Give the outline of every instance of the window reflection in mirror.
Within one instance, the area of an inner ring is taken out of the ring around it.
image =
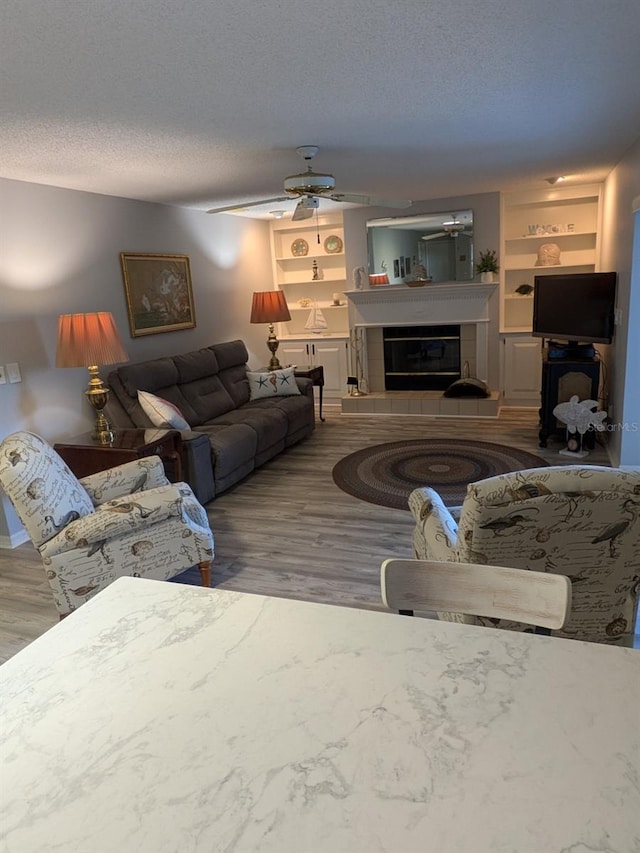
[[[390,284],[399,284],[422,279],[433,282],[473,280],[473,214],[470,209],[442,213],[395,217],[367,221],[368,258],[369,274],[374,275],[386,274]]]

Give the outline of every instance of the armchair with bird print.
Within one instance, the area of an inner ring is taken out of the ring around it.
[[[209,586],[214,543],[206,512],[186,483],[171,484],[166,477],[161,460],[157,456],[145,457],[81,479],[77,479],[62,459],[46,441],[34,433],[20,431],[7,436],[0,445],[0,483],[41,557],[59,614],[65,616],[120,576],[126,575],[167,580],[195,565],[199,567],[203,585]]]
[[[432,488],[417,488],[408,499],[416,524],[412,541],[417,558],[496,565],[568,575],[572,584],[572,606],[569,620],[562,630],[551,632],[556,636],[621,645],[632,645],[640,588],[640,472],[597,466],[568,466],[529,469],[501,475],[470,484],[457,521]],[[526,631],[525,625],[441,612],[440,618]]]

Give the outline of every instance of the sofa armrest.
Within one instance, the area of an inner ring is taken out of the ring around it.
[[[458,525],[438,494],[435,490],[427,487],[414,490],[409,497],[409,507],[416,521],[416,526],[414,532],[414,546],[417,558],[446,561],[456,561],[456,550]]]
[[[91,550],[91,546],[140,530],[145,530],[159,522],[182,514],[184,500],[193,497],[184,484],[168,484],[133,495],[124,495],[106,502],[96,512],[71,522],[55,536],[43,544],[39,550],[42,558],[51,557],[81,547]]]
[[[314,398],[313,387],[313,383],[311,379],[306,377],[295,377],[296,383],[301,393],[309,397],[313,400]]]
[[[109,500],[141,491],[168,485],[169,481],[166,477],[163,464],[158,456],[149,456],[127,462],[109,469],[92,474],[80,479],[80,483],[84,486],[93,503],[97,507]]]

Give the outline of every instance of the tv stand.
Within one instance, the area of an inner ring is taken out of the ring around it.
[[[576,394],[580,400],[591,399],[598,400],[600,362],[597,356],[582,358],[561,358],[550,355],[550,348],[559,346],[552,342],[543,352],[541,402],[540,415],[539,446],[546,447],[548,436],[557,434],[564,436],[566,432],[566,425],[557,420],[552,411],[558,403],[567,401]],[[594,433],[586,433],[586,446],[592,448],[594,444]]]

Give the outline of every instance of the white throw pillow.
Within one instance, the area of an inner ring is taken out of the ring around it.
[[[166,400],[144,391],[138,390],[138,399],[141,406],[155,427],[180,429],[189,430],[190,426],[180,411],[177,406]]]
[[[301,393],[296,381],[294,374],[294,367],[289,367],[268,372],[261,373],[255,372],[247,372],[247,377],[249,382],[250,394],[250,399],[258,399],[267,397],[299,395]]]

